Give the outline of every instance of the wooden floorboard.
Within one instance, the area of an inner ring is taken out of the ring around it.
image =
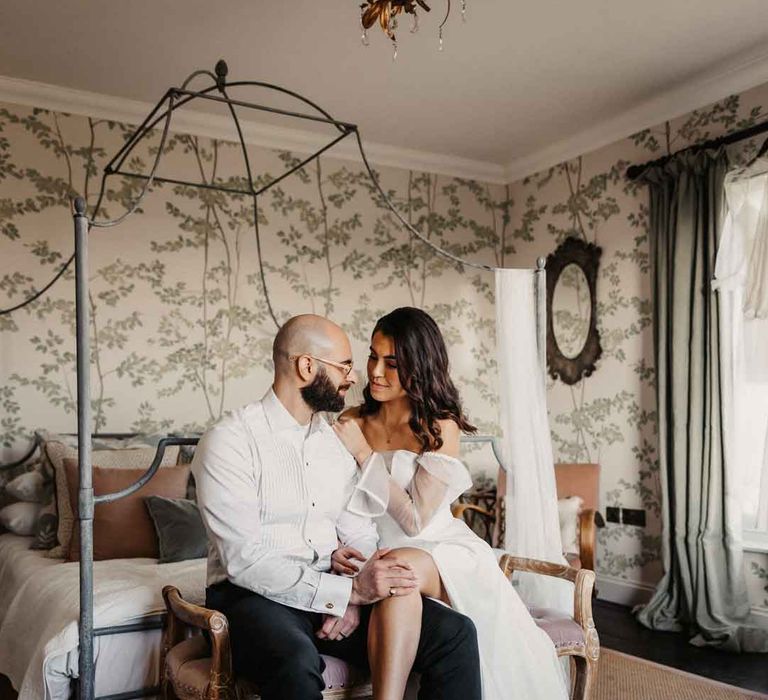
[[[649,630],[636,621],[629,608],[613,603],[597,600],[593,607],[595,622],[602,646],[722,682],[759,692],[768,693],[768,654],[736,654],[692,646],[685,635],[676,633],[656,632]]]
[[[8,677],[0,673],[0,700],[16,700],[18,694],[16,692],[13,688]]]

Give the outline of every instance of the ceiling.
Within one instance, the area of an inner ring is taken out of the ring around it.
[[[103,0],[2,0],[0,7],[0,75],[150,103],[197,68],[211,68],[221,56],[229,62],[231,79],[256,79],[284,85],[316,101],[340,119],[358,124],[366,141],[480,164],[519,176],[523,169],[576,154],[657,122],[768,79],[768,2],[761,0],[646,0],[631,3],[612,0],[467,0],[467,23],[462,23],[457,0],[445,30],[445,51],[437,51],[437,28],[446,0],[431,0],[433,11],[423,16],[418,34],[412,35],[402,21],[397,61],[380,30],[373,28],[369,48],[361,46],[357,0],[136,0],[107,2]]]

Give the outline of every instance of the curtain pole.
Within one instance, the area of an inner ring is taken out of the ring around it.
[[[713,139],[681,149],[672,154],[641,164],[631,165],[626,172],[626,177],[630,180],[635,180],[648,168],[663,165],[681,153],[688,151],[693,151],[711,149],[730,144],[757,136],[768,131],[768,119],[756,125]],[[768,141],[759,149],[762,155],[765,151]]]

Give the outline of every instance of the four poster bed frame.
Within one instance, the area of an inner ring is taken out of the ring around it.
[[[115,227],[136,211],[154,181],[175,184],[249,196],[252,201],[259,268],[264,298],[276,330],[280,325],[271,302],[265,278],[258,224],[258,197],[271,187],[306,165],[346,137],[353,135],[357,142],[363,164],[383,202],[407,230],[435,252],[453,261],[460,271],[464,266],[493,271],[493,267],[464,260],[436,246],[403,218],[386,195],[369,163],[356,125],[334,119],[329,113],[303,96],[279,86],[253,81],[226,82],[228,70],[225,61],[218,61],[214,72],[203,70],[193,72],[180,88],[171,87],[104,169],[99,196],[90,218],[85,199],[78,197],[73,202],[74,232],[74,254],[48,284],[14,309],[24,306],[40,296],[55,283],[74,259],[75,263],[76,319],[77,425],[79,469],[78,514],[80,537],[79,584],[80,588],[79,633],[79,675],[77,695],[80,700],[94,700],[94,637],[161,628],[163,616],[156,616],[137,623],[98,628],[93,626],[93,521],[95,505],[115,501],[135,492],[148,482],[160,467],[165,449],[170,446],[194,446],[199,438],[170,437],[160,440],[155,457],[148,469],[134,484],[118,492],[95,496],[92,485],[92,411],[90,401],[90,366],[88,250],[89,229]],[[246,172],[246,188],[195,182],[160,177],[156,173],[165,148],[173,112],[194,100],[204,100],[226,105],[235,126]],[[238,114],[239,107],[306,120],[331,126],[337,132],[329,142],[268,183],[256,187]],[[96,218],[106,191],[106,182],[114,176],[144,180],[144,186],[137,198],[123,215],[111,221],[101,221]],[[236,87],[264,88],[295,99],[312,110],[310,114],[234,99],[229,94],[229,89]],[[546,278],[544,258],[539,258],[534,276],[537,325],[537,347],[545,383],[546,351]],[[140,174],[122,169],[127,159],[137,146],[162,123],[160,143],[150,174]],[[124,700],[160,693],[157,686],[102,697],[98,700]],[[468,443],[489,442],[500,464],[503,464],[498,444],[494,438],[478,436],[465,439]],[[200,90],[190,90],[188,84],[200,75],[212,78],[212,84]]]

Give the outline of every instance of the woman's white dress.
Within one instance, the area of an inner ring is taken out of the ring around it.
[[[458,459],[431,452],[418,455],[405,449],[388,452],[374,453],[363,466],[362,475],[348,505],[350,511],[375,518],[380,537],[380,548],[414,547],[429,552],[437,567],[453,608],[471,618],[477,629],[484,700],[555,700],[568,698],[563,671],[551,639],[534,622],[527,608],[500,569],[493,550],[462,521],[453,517],[450,508],[451,503],[472,485],[467,469]]]

